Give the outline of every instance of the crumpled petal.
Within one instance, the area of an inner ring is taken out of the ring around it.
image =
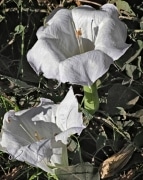
[[[86,85],[91,85],[108,70],[113,61],[119,59],[131,45],[125,43],[127,35],[127,29],[124,23],[120,21],[118,11],[114,5],[110,4],[106,4],[101,7],[101,10],[96,10],[89,6],[82,6],[71,9],[73,10],[62,9],[55,11],[47,18],[47,22],[45,26],[41,27],[37,32],[37,36],[38,40],[31,50],[28,52],[27,56],[28,62],[38,75],[41,71],[44,77],[51,79],[55,79],[61,82],[69,82],[73,84]],[[77,37],[77,32],[80,32],[78,38]],[[101,71],[96,67],[100,67],[102,69]],[[79,47],[82,46],[82,51]],[[93,64],[92,69],[90,64]],[[80,37],[80,46],[79,44],[79,39]]]
[[[72,57],[61,63],[60,64],[59,68],[60,74],[60,78],[62,82],[69,82],[73,84],[85,85],[89,85],[90,86],[92,84],[105,73],[107,72],[110,66],[113,62],[112,58],[111,58],[107,55],[101,51],[97,50],[94,50],[83,54]]]
[[[56,125],[56,124],[49,122],[37,121],[35,122],[30,119],[30,115],[29,118],[26,112],[20,116],[16,116],[14,111],[7,112],[4,118],[2,130],[2,138],[0,142],[1,146],[10,154],[13,159],[18,159],[16,160],[24,161],[34,166],[40,167],[42,169],[48,172],[53,172],[48,168],[48,164],[50,164],[50,160],[52,155],[53,155],[53,148],[51,143],[51,139],[54,138],[54,135],[60,133],[61,131]],[[55,163],[59,163],[59,159],[61,159],[62,155],[61,149],[62,145],[58,142],[56,147],[54,144],[54,148],[58,148],[61,153],[58,157],[57,155],[58,162],[55,161]]]
[[[74,96],[72,88],[71,87],[62,103],[62,105],[58,104],[54,104],[51,100],[43,98],[42,97],[39,106],[17,112],[12,110],[6,113],[4,117],[3,122],[2,130],[0,134],[0,150],[1,150],[10,154],[11,158],[26,162],[35,166],[39,167],[45,171],[52,173],[55,172],[48,166],[54,166],[57,164],[67,165],[67,162],[62,160],[64,155],[67,160],[66,144],[68,139],[72,134],[70,133],[76,133],[80,134],[84,127],[82,123],[82,118],[81,113],[78,113],[78,103]],[[58,121],[61,121],[60,111],[61,109],[63,116],[67,118],[64,123],[69,125],[64,127],[66,128],[62,130],[61,123],[58,124],[55,117],[57,117]],[[67,108],[67,112],[62,111],[62,107],[63,108]],[[70,120],[74,122],[75,128]],[[78,114],[74,117],[74,116],[73,113]],[[73,120],[71,117],[76,118]],[[75,108],[74,106],[73,102],[75,104]]]

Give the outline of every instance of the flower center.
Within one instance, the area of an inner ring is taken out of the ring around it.
[[[84,51],[82,39],[82,31],[80,27],[77,31],[74,23],[73,21],[72,25],[73,23],[73,29],[74,27],[75,34],[77,41],[79,49],[80,54],[84,53]]]

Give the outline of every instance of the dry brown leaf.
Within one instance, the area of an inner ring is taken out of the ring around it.
[[[122,176],[121,176],[120,180],[132,180],[135,174],[135,170],[131,169],[127,172],[127,173]]]
[[[125,166],[131,157],[135,149],[135,147],[130,144],[127,145],[127,146],[123,148],[117,153],[105,160],[102,164],[100,168],[100,171],[101,179],[108,178],[112,176],[113,176]]]

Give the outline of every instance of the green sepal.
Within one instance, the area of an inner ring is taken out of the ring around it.
[[[84,107],[90,114],[94,114],[99,108],[99,100],[97,88],[96,81],[93,85],[89,86],[83,86],[84,94]]]

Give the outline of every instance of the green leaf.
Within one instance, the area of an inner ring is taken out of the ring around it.
[[[131,16],[137,16],[135,14],[128,3],[126,1],[118,0],[117,2],[116,0],[116,5],[119,10],[122,10],[126,12]]]
[[[33,180],[39,178],[39,174],[40,175],[43,173],[41,172],[36,172],[38,173],[34,173],[29,179],[29,180]]]
[[[97,151],[104,147],[106,145],[107,137],[106,133],[103,131],[102,133],[101,131],[97,137],[96,144]]]
[[[140,131],[135,137],[133,141],[137,147],[142,147],[143,145],[143,140],[142,142],[143,136],[143,131]]]
[[[118,67],[123,71],[125,69],[126,65],[127,64],[131,63],[137,59],[141,52],[143,48],[143,41],[139,40],[137,40],[127,51],[119,60],[115,62]]]
[[[2,20],[5,19],[5,17],[1,15],[0,16],[0,22],[4,21]]]
[[[130,3],[125,2],[127,1],[117,0],[109,0],[110,3],[115,4],[116,4],[116,5],[119,11],[120,10],[125,11],[125,15],[127,12],[127,15],[134,16],[136,16],[132,9],[131,8],[129,4]]]
[[[96,83],[96,81],[92,86],[88,87],[90,86],[85,86],[83,87],[84,91],[84,108],[91,114],[93,114],[98,110],[99,106],[99,100],[97,88]]]
[[[109,89],[108,94],[107,100],[107,104],[106,108],[108,113],[112,115],[120,113],[119,112],[119,107],[121,107],[125,109],[129,109],[133,107],[137,102],[139,98],[139,96],[134,90],[132,87],[128,87],[124,86],[121,84],[115,84]]]
[[[23,25],[17,25],[15,28],[15,30],[16,34],[20,34],[24,32],[25,28]]]
[[[81,164],[77,164],[79,165],[65,167],[59,168],[56,170],[56,175],[58,176],[59,180],[68,180],[66,179],[71,180],[91,180],[95,179],[96,180],[100,180],[99,173],[98,175],[97,170],[92,164],[88,163],[83,163]]]
[[[127,75],[133,79],[133,74],[137,68],[137,66],[128,64],[127,63],[125,67]]]
[[[16,4],[18,7],[22,6],[22,4],[23,0],[13,0]]]

